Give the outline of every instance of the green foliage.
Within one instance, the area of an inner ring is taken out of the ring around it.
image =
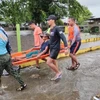
[[[2,20],[2,16],[0,16],[0,20]]]
[[[83,33],[89,33],[91,31],[88,29],[86,30],[84,30]]]
[[[69,0],[69,15],[73,17],[78,20],[79,17],[81,13],[84,13],[84,10],[82,5],[76,0]]]
[[[78,17],[78,22],[79,24],[83,24],[83,22],[90,18],[92,15],[92,14],[88,9],[88,8],[83,6],[84,12],[80,14],[79,19]]]
[[[32,19],[36,21],[38,23],[44,22],[48,15],[49,16],[51,14],[55,14],[58,18],[62,18],[63,16],[67,16],[66,17],[70,15],[71,16],[77,19],[79,23],[83,22],[84,20],[88,18],[91,14],[87,8],[82,6],[77,0],[1,0],[0,7],[0,19],[4,18],[3,19],[4,21],[15,24],[18,23],[20,23],[28,21]]]
[[[80,15],[84,16],[82,15],[85,14],[84,18],[85,16],[87,17],[86,13],[88,13],[84,10],[87,9],[81,5],[77,0],[29,0],[29,4],[30,10],[32,13],[33,19],[37,22],[39,23],[45,21],[46,17],[51,14],[55,14],[58,18],[62,18],[64,16],[71,16],[78,20],[80,23],[81,17],[80,19]],[[86,19],[85,17],[82,21]]]
[[[1,11],[0,9],[0,15],[1,15],[3,20],[11,24],[15,24],[14,25],[18,23],[21,24],[21,23],[31,19],[31,14],[27,5],[27,4],[28,3],[23,0],[1,0],[0,7]]]
[[[58,19],[60,20],[57,20],[56,24],[61,26],[65,24],[61,21],[63,20]]]

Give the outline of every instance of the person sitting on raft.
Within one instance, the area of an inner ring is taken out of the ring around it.
[[[49,34],[45,33],[44,33],[40,35],[44,42],[42,44],[40,48],[40,50],[36,50],[34,51],[33,52],[34,48],[31,49],[29,53],[24,54],[21,56],[19,56],[12,58],[12,61],[19,61],[25,58],[30,59],[28,58],[37,57],[38,58],[42,55],[49,53]],[[36,66],[39,70],[40,69],[39,64],[39,60],[36,60]],[[46,60],[44,57],[42,60],[46,61]]]

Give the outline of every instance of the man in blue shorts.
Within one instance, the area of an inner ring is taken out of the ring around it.
[[[47,65],[56,73],[55,77],[50,80],[53,80],[54,81],[61,78],[62,74],[60,70],[59,72],[58,66],[56,60],[60,50],[60,39],[61,41],[61,38],[64,43],[65,49],[65,53],[66,55],[68,51],[67,50],[67,43],[66,38],[64,34],[61,29],[57,26],[56,25],[55,20],[56,22],[56,16],[55,15],[51,15],[47,18],[47,22],[50,27],[50,55],[48,59],[47,60]]]

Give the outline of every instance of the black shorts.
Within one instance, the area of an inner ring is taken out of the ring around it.
[[[71,46],[70,50],[70,53],[75,54],[79,49],[81,45],[81,41],[78,41],[74,42],[75,43]]]
[[[53,59],[57,59],[57,57],[59,53],[60,49],[50,49],[50,57]]]

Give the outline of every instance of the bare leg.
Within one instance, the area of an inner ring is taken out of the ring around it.
[[[36,60],[36,68],[40,69],[39,62],[39,60]]]
[[[44,60],[46,63],[47,59],[45,58],[41,59]]]
[[[26,58],[26,54],[25,54],[21,56],[18,56],[12,59],[13,60],[21,60],[25,58]]]
[[[53,60],[54,66],[55,64],[58,69],[59,69],[58,66],[58,64],[56,60]]]
[[[76,56],[74,54],[70,54],[70,56],[72,60],[72,66],[74,67],[78,62]],[[75,63],[76,63],[76,64],[75,65]]]
[[[36,66],[39,66],[39,60],[36,60]]]
[[[72,63],[72,67],[76,65],[75,60],[74,62],[73,58],[71,58]]]
[[[62,73],[58,70],[58,67],[55,60],[49,57],[47,60],[47,65],[56,73],[56,77],[57,76]]]

